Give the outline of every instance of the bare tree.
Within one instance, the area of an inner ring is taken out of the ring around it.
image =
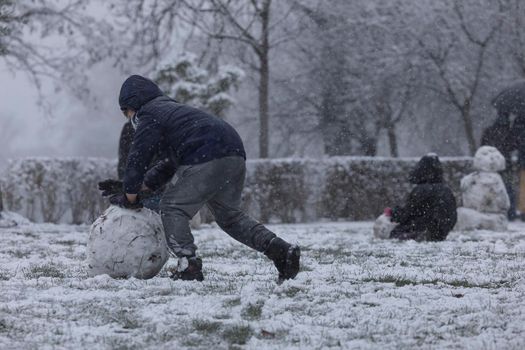
[[[415,71],[410,54],[414,45],[408,40],[403,20],[408,14],[402,3],[379,3],[374,6],[367,6],[363,0],[350,3],[346,1],[333,1],[329,7],[321,1],[310,1],[309,3],[298,2],[297,6],[303,11],[311,21],[311,30],[294,44],[298,66],[311,68],[305,75],[309,77],[304,80],[308,87],[308,93],[304,93],[304,87],[297,87],[308,107],[318,115],[319,121],[318,128],[323,136],[326,155],[339,155],[360,154],[372,156],[376,155],[380,130],[387,129],[392,154],[398,154],[397,145],[396,124],[400,123],[408,110]]]
[[[486,6],[481,9],[486,11],[481,22],[479,17],[467,19],[465,5],[458,0],[454,0],[452,7],[454,16],[442,15],[429,29],[426,34],[418,38],[422,57],[430,62],[442,84],[426,86],[436,92],[453,106],[460,114],[463,124],[469,148],[470,153],[474,154],[477,148],[477,144],[474,132],[472,112],[472,107],[477,96],[481,80],[486,73],[485,68],[489,53],[490,46],[502,24],[503,14],[502,6],[498,5],[496,10],[488,10]],[[470,6],[478,6],[477,3]],[[482,22],[482,28],[478,25]],[[475,14],[480,15],[479,11]]]
[[[506,23],[508,27],[508,33],[509,37],[506,37],[506,44],[510,46],[510,51],[515,63],[520,71],[520,76],[525,77],[525,4],[520,0],[509,0],[509,19]],[[510,40],[508,40],[510,36]]]
[[[11,20],[11,5],[12,5],[10,0],[0,0],[0,55],[6,55],[6,48],[5,39],[9,33],[9,29],[8,29],[7,25]]]
[[[270,95],[270,68],[271,52],[284,42],[294,37],[296,33],[286,30],[287,20],[292,12],[293,6],[286,7],[279,3],[275,3],[270,0],[233,1],[225,0],[212,0],[208,1],[201,1],[197,4],[193,1],[184,1],[187,7],[195,13],[200,15],[192,19],[191,24],[209,37],[220,42],[228,41],[232,42],[242,49],[248,48],[253,55],[242,55],[238,56],[249,69],[257,73],[258,77],[259,132],[259,156],[266,159],[269,155]]]
[[[47,103],[42,90],[42,78],[48,78],[55,83],[56,91],[65,88],[78,97],[83,97],[89,94],[85,82],[88,78],[85,74],[87,68],[102,59],[100,47],[97,43],[102,43],[105,36],[100,29],[108,27],[87,13],[86,8],[90,1],[74,0],[55,1],[43,0],[1,0],[0,9],[0,49],[3,55],[2,59],[10,69],[26,73],[39,93],[39,102],[41,106],[48,115],[52,115],[52,107]]]
[[[381,81],[380,85],[376,90],[376,94],[372,95],[372,102],[378,117],[378,122],[377,130],[384,129],[386,130],[391,157],[398,157],[399,153],[396,126],[405,118],[414,94],[417,78],[413,71],[416,68],[409,64],[401,71],[385,77]]]

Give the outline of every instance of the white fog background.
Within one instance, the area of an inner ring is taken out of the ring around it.
[[[78,67],[78,71],[86,71],[89,78],[87,86],[92,98],[80,100],[64,86],[58,90],[54,89],[61,82],[43,77],[41,92],[52,113],[46,113],[39,105],[38,90],[25,72],[8,67],[0,58],[0,168],[4,168],[8,159],[29,156],[75,156],[116,157],[119,132],[124,120],[118,108],[118,94],[120,86],[128,74],[144,74],[140,68],[127,67],[127,72],[114,67],[111,61],[103,61],[92,67]],[[307,103],[296,97],[293,103],[283,100],[282,81],[291,86],[298,86],[298,95],[318,94],[319,89],[307,79],[315,80],[316,68],[306,71],[302,70],[310,59],[291,44],[280,50],[274,50],[270,56],[270,157],[286,157],[295,156],[320,157],[324,155],[322,137],[315,131],[316,117],[309,108]],[[449,156],[469,155],[469,148],[465,141],[465,133],[457,110],[441,100],[429,89],[418,88],[418,94],[411,106],[410,115],[395,126],[400,156],[419,156],[430,151]],[[503,51],[514,39],[503,31],[512,29],[512,23],[504,23],[502,28],[489,47],[479,90],[472,110],[475,137],[478,141],[482,130],[494,120],[496,115],[489,100],[502,88],[519,79],[522,74],[515,66],[512,55]],[[227,113],[226,119],[238,129],[243,139],[250,158],[258,157],[258,124],[257,75],[249,72],[240,89],[232,94],[238,103]],[[420,17],[432,25],[434,13],[425,10],[435,5],[428,1],[419,3],[416,9],[406,2],[408,14],[396,13],[403,21],[400,28],[406,28]],[[469,1],[462,10],[469,15],[467,25],[485,27],[484,20],[493,20],[490,4],[482,6]],[[364,46],[371,41],[367,18],[356,17],[364,22],[356,33],[345,33],[336,39],[344,42],[364,40]],[[458,63],[450,69],[451,75],[471,68],[469,59],[461,56],[474,51],[475,47],[468,47],[468,41],[454,58]],[[381,6],[388,6],[380,1],[351,4],[339,1],[336,6],[348,7],[355,6],[358,11],[367,11],[381,15]],[[312,28],[297,37],[310,45],[323,45],[323,33]],[[184,31],[173,37],[172,51],[164,56],[164,62],[184,51],[189,46],[180,39]],[[376,156],[390,156],[386,130],[381,130],[378,137]],[[332,9],[323,2],[308,0],[300,3],[315,8],[322,14],[333,16],[337,8]],[[420,80],[427,86],[442,86],[435,72],[426,72]],[[88,10],[97,18],[107,15],[101,2],[93,1]],[[349,77],[350,83],[357,92],[357,98],[368,98],[367,90]],[[396,50],[403,37],[381,44],[383,48]],[[310,123],[314,132],[306,133],[297,132],[294,127]],[[287,118],[289,111],[282,108],[297,105],[294,119]],[[350,45],[345,55],[351,58],[357,47]],[[365,59],[357,66],[366,71],[369,60]],[[452,0],[449,5],[436,5],[435,16],[444,8],[452,4]],[[390,31],[389,25],[397,25],[389,21],[382,30]],[[339,24],[335,18],[328,28]],[[431,63],[422,64],[430,71]],[[347,155],[363,155],[359,151]],[[330,67],[334,62],[326,62],[326,67]],[[459,29],[451,28],[451,35]],[[57,47],[65,44],[57,40]],[[352,8],[349,13],[359,13]],[[228,62],[227,55],[221,59]]]

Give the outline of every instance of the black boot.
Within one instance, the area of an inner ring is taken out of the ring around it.
[[[270,242],[264,253],[267,257],[273,261],[279,273],[279,282],[288,279],[292,279],[299,273],[300,251],[299,246],[290,244],[278,237],[274,237]]]
[[[179,280],[190,281],[194,280],[199,281],[203,281],[204,279],[202,271],[202,259],[194,256],[193,257],[179,258],[178,266],[177,270],[173,270],[171,278],[175,280]],[[187,267],[186,265],[187,260]]]

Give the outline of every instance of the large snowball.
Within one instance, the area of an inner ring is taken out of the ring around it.
[[[477,151],[474,157],[473,165],[476,170],[488,172],[497,172],[502,171],[506,168],[505,159],[503,156],[495,147],[489,146],[481,146]]]
[[[163,227],[160,216],[149,209],[131,210],[111,206],[104,214],[95,221],[91,227],[87,250],[88,273],[92,276],[103,274],[107,274],[115,278],[121,278],[134,277],[142,279],[152,278],[158,273],[168,259],[168,255]]]
[[[510,201],[503,182],[500,175],[497,173],[483,172],[474,172],[464,177],[461,181],[461,186],[463,205],[465,207],[473,209],[483,213],[490,213],[505,214],[508,210],[510,206]]]
[[[30,224],[30,221],[22,216],[16,213],[8,211],[0,211],[0,228],[10,228],[23,225],[27,225]]]
[[[373,227],[373,231],[374,237],[382,239],[386,239],[390,238],[390,234],[392,231],[397,225],[396,223],[392,223],[389,216],[388,218],[386,215],[382,214],[382,215],[378,217],[374,223]]]
[[[454,230],[466,231],[471,230],[480,230],[503,231],[507,230],[508,221],[506,214],[482,213],[470,208],[461,207],[457,209],[457,221]]]

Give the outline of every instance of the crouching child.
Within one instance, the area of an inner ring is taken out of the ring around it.
[[[110,202],[114,205],[130,209],[141,208],[142,192],[155,192],[168,183],[160,201],[160,211],[168,248],[171,254],[178,258],[178,267],[172,277],[181,280],[203,281],[202,260],[196,255],[197,247],[188,222],[205,204],[209,208],[220,228],[234,239],[247,246],[266,255],[275,265],[280,281],[294,278],[300,270],[300,247],[283,240],[263,225],[245,213],[241,208],[241,196],[246,173],[246,155],[242,141],[235,129],[223,120],[198,109],[182,104],[166,96],[153,81],[134,74],[124,82],[120,90],[119,104],[123,113],[130,121],[135,131],[123,177],[123,187],[120,193],[110,197]],[[165,159],[147,170],[156,154],[166,155]]]
[[[416,166],[409,174],[409,181],[415,186],[408,196],[403,206],[394,207],[394,209],[386,208],[384,214],[379,220],[385,221],[385,216],[390,218],[391,231],[387,237],[402,240],[431,241],[444,241],[448,234],[453,228],[457,220],[456,201],[451,189],[443,182],[443,171],[441,163],[437,155],[429,154],[422,157]]]

